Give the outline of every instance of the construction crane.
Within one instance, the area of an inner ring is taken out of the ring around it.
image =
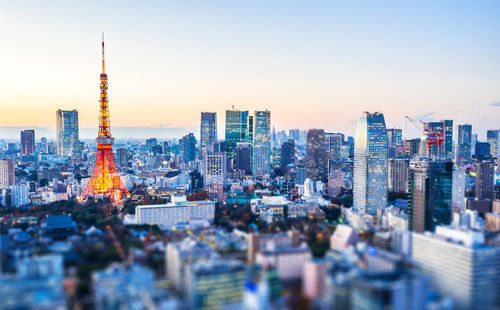
[[[429,154],[431,153],[431,149],[432,145],[436,144],[439,148],[444,141],[443,136],[443,132],[439,133],[435,131],[430,131],[425,129],[424,123],[420,120],[419,123],[408,116],[406,114],[405,118],[411,122],[418,130],[422,131],[425,136],[426,134],[427,140],[427,146]],[[418,125],[417,124],[421,124],[421,127]]]

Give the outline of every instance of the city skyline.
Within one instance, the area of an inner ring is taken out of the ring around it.
[[[273,112],[273,126],[280,129],[299,128],[323,128],[327,131],[341,131],[354,136],[357,117],[362,111],[382,111],[386,117],[387,126],[407,129],[407,137],[419,137],[418,131],[405,124],[404,114],[423,121],[453,119],[457,125],[470,122],[481,140],[487,129],[496,128],[499,108],[500,62],[494,56],[500,48],[497,38],[499,3],[486,3],[476,6],[453,2],[451,8],[447,3],[391,6],[386,3],[374,4],[367,3],[314,5],[295,3],[286,6],[273,4],[247,6],[243,4],[224,5],[224,9],[200,2],[194,11],[181,4],[163,4],[156,6],[127,4],[117,12],[114,5],[96,8],[97,3],[67,7],[33,3],[28,7],[15,3],[4,4],[0,24],[5,31],[6,49],[0,51],[1,58],[21,61],[7,61],[4,68],[7,73],[1,77],[0,114],[1,138],[16,138],[20,129],[32,128],[55,133],[54,111],[58,109],[78,109],[80,116],[81,138],[92,138],[96,130],[94,108],[99,93],[94,81],[98,66],[97,42],[101,31],[106,31],[110,57],[109,72],[115,77],[110,86],[114,135],[119,138],[156,136],[169,138],[199,132],[198,111],[218,112],[218,124],[223,124],[225,110],[233,105],[240,110],[269,110]],[[59,19],[49,17],[55,12],[64,17]],[[218,135],[223,136],[224,128],[218,127]],[[128,15],[139,17],[136,24]],[[214,14],[201,14],[205,9]]]

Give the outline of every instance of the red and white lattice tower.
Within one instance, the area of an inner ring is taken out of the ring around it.
[[[107,92],[108,88],[107,75],[105,72],[104,47],[104,37],[103,35],[102,46],[102,72],[100,76],[100,97],[99,128],[97,140],[97,152],[93,172],[91,177],[79,200],[100,195],[109,196],[112,201],[120,201],[123,195],[130,196],[130,194],[122,181],[116,167],[112,147],[114,140],[111,135],[110,126],[110,117]]]

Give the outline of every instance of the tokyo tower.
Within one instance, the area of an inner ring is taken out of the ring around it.
[[[105,196],[109,196],[112,201],[120,201],[123,195],[128,197],[131,195],[121,180],[118,172],[115,163],[112,147],[114,140],[111,135],[110,126],[110,117],[107,92],[108,88],[107,75],[105,71],[104,46],[104,36],[103,34],[102,45],[102,72],[100,75],[100,97],[99,128],[97,140],[97,151],[93,173],[87,185],[79,199],[80,200],[90,197],[101,195]]]

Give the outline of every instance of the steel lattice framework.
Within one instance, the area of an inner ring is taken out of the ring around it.
[[[127,198],[130,194],[121,179],[117,170],[112,149],[112,145],[115,139],[111,137],[110,124],[110,117],[107,92],[108,88],[107,74],[105,72],[104,47],[104,37],[103,35],[102,46],[102,72],[100,75],[100,100],[99,123],[99,130],[97,139],[97,152],[93,172],[89,181],[80,198],[80,200],[84,199],[90,196],[94,196],[101,195],[110,197],[112,201],[120,201],[124,194]]]

